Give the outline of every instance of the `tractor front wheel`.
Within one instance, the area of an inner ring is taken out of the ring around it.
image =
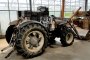
[[[63,46],[69,46],[73,44],[74,40],[74,35],[72,30],[67,28],[68,29],[63,30],[61,37],[61,42]]]

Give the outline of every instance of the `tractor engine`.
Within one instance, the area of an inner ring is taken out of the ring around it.
[[[31,11],[33,12],[29,11],[18,11],[18,18],[23,17],[25,18],[26,16],[27,20],[32,20],[37,21],[44,25],[46,27],[48,27],[49,19],[49,12],[47,7],[39,6],[38,8],[37,6],[37,11]]]
[[[49,19],[49,12],[47,7],[43,7],[41,6],[37,8],[38,13],[39,11],[40,17],[39,15],[40,20],[40,24],[41,23],[46,27],[48,27]]]

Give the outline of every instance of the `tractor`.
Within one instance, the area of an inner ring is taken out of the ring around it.
[[[43,7],[41,6],[37,8],[38,10],[38,12],[22,11],[18,11],[18,15],[20,15],[20,16],[19,20],[17,20],[11,23],[11,24],[8,28],[6,32],[6,39],[8,43],[12,46],[14,46],[14,47],[17,51],[19,53],[23,56],[27,58],[30,57],[34,57],[39,55],[45,51],[45,49],[47,46],[55,43],[55,40],[53,40],[57,37],[61,38],[60,40],[63,46],[68,46],[73,44],[74,40],[74,36],[73,32],[71,28],[67,26],[67,20],[61,20],[57,18],[53,15],[49,16],[49,12],[47,7]],[[24,16],[22,16],[23,14],[21,13],[24,13]]]
[[[11,22],[9,27],[7,28],[6,35],[6,40],[11,47],[15,47],[13,48],[21,55],[26,58],[30,58],[35,57],[42,54],[44,52],[48,45],[56,44],[55,43],[55,39],[56,37],[60,38],[60,39],[62,46],[69,46],[73,44],[74,40],[74,31],[73,31],[71,26],[69,26],[68,22],[70,22],[70,20],[65,19],[63,20],[58,18],[53,15],[49,16],[49,10],[48,8],[43,6],[39,6],[38,8],[37,6],[37,11],[35,12],[31,10],[29,11],[18,11],[18,20]],[[79,10],[78,8],[77,12]],[[11,54],[10,52],[9,56]]]

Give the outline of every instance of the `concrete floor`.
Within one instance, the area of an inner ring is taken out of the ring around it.
[[[75,39],[75,41],[73,45],[66,47],[62,47],[59,41],[57,44],[58,45],[53,46],[55,47],[53,48],[48,47],[45,52],[45,53],[40,56],[30,59],[24,59],[22,56],[18,55],[16,51],[8,58],[7,59],[3,58],[7,55],[8,51],[7,50],[3,52],[0,52],[0,60],[90,60],[90,42],[88,41],[82,41]],[[6,46],[8,45],[5,40],[6,39],[0,39],[0,50]]]
[[[30,59],[24,59],[22,56],[18,55],[16,51],[8,58],[6,59],[4,58],[8,53],[9,50],[7,50],[3,52],[0,51],[0,60],[90,60],[90,40],[86,41],[83,41],[75,39],[75,43],[74,41],[73,45],[66,47],[62,47],[59,41],[57,44],[53,47],[55,48],[52,48],[48,47],[45,52],[45,53],[40,56]],[[8,46],[7,41],[6,43],[5,39],[0,39],[0,50],[6,46]],[[81,35],[85,35],[86,31],[85,33],[85,29],[84,31],[79,29],[79,30],[81,34]]]

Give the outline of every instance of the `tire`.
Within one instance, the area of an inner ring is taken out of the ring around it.
[[[5,36],[6,38],[7,43],[9,44],[11,38],[14,31],[14,29],[15,25],[11,25],[7,28]]]
[[[16,49],[18,53],[21,54],[23,57],[25,57],[25,58],[32,58],[39,55],[41,55],[45,50],[46,47],[47,47],[47,44],[48,42],[47,42],[47,39],[48,37],[47,37],[47,33],[44,28],[41,25],[33,23],[33,24],[28,24],[22,27],[24,27],[19,29],[19,31],[17,35],[17,39],[16,39]],[[27,45],[27,41],[26,40],[28,40],[28,43],[29,45]],[[39,39],[42,41],[39,41]],[[26,39],[28,37],[28,39]],[[41,33],[39,34],[39,33]],[[37,35],[38,34],[38,35]],[[41,35],[40,34],[41,34]],[[39,35],[40,35],[40,36]],[[40,36],[41,36],[41,37]],[[40,38],[39,37],[40,37]],[[40,45],[39,45],[40,44]]]
[[[65,46],[69,46],[73,44],[74,40],[74,35],[72,30],[68,28],[66,29],[64,29],[60,38],[62,39],[60,40],[62,45]]]

